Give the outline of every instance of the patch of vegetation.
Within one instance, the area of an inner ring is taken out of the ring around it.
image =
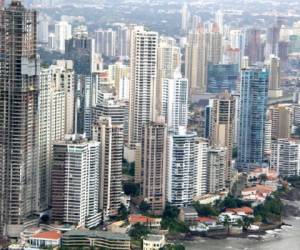
[[[133,176],[132,177],[135,175],[135,165],[134,161],[133,163],[128,163],[127,161],[123,159],[123,165],[122,169],[123,175]]]
[[[161,228],[164,230],[168,230],[170,234],[183,233],[185,233],[189,231],[189,230],[188,226],[184,223],[178,220],[179,210],[177,207],[172,206],[169,204],[167,204],[163,214],[161,225]]]
[[[131,196],[131,197],[135,197],[139,196],[140,192],[140,188],[139,184],[137,184],[133,182],[126,182],[124,183],[123,184],[123,190],[125,194]]]
[[[171,244],[167,245],[160,249],[161,250],[185,250],[185,247],[183,245],[179,244]]]
[[[196,210],[199,216],[205,216],[203,217],[213,216],[217,216],[219,215],[219,211],[213,206],[210,204],[200,204],[199,202],[195,202],[193,205],[193,206]]]
[[[280,222],[281,220],[282,215],[283,211],[283,205],[281,201],[278,197],[274,196],[270,196],[272,197],[267,197],[266,202],[265,200],[264,204],[261,204],[256,207],[255,206],[254,213],[255,217],[260,217],[262,222],[264,223],[268,223],[272,224],[273,223]]]
[[[148,227],[139,223],[138,223],[134,225],[133,225],[130,230],[129,232],[129,236],[133,238],[135,240],[139,240],[143,237],[149,234],[150,233],[151,233]]]

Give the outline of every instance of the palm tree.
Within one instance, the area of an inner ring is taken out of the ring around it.
[[[227,233],[227,235],[229,235],[230,227],[230,219],[228,215],[225,215],[223,223],[223,225],[226,229]]]

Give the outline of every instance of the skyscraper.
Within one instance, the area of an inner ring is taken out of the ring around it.
[[[253,68],[243,69],[241,75],[240,113],[239,121],[240,119],[238,147],[238,155],[237,164],[238,168],[248,171],[252,164],[260,164],[263,162],[264,150],[264,140],[266,116],[267,102],[269,79],[269,74],[267,70],[262,68],[252,67]]]
[[[191,205],[193,198],[196,194],[196,162],[195,145],[196,133],[187,133],[185,128],[181,128],[178,134],[170,134],[168,138],[168,158],[167,162],[168,166],[167,175],[167,200],[174,205],[179,207]]]
[[[201,138],[197,138],[195,141],[196,167],[196,195],[199,196],[206,194],[208,191],[208,156],[209,142],[207,139]]]
[[[55,49],[60,52],[63,53],[65,52],[65,41],[72,38],[72,28],[70,24],[68,22],[64,21],[61,21],[55,24],[55,39],[56,43],[55,45]]]
[[[167,128],[165,124],[160,122],[152,122],[149,124],[144,126],[142,143],[141,164],[142,172],[141,181],[142,179],[141,188],[143,197],[150,205],[151,212],[155,214],[160,214],[164,211],[166,200],[166,178],[167,164],[166,160],[167,146]]]
[[[159,40],[158,52],[157,73],[157,81],[155,91],[157,97],[156,102],[156,109],[157,115],[160,115],[162,111],[162,105],[161,100],[162,102],[163,83],[164,79],[172,79],[176,71],[180,71],[181,67],[181,55],[180,48],[176,45],[176,41],[174,38],[166,37],[160,37]]]
[[[156,95],[155,90],[157,71],[157,58],[158,38],[158,34],[159,33],[145,30],[144,27],[135,27],[132,33],[131,44],[131,63],[130,68],[131,72],[130,97],[129,122],[129,144],[141,143],[143,126],[152,120],[154,116],[155,102]]]
[[[279,139],[272,142],[271,165],[271,166],[275,168],[280,176],[284,177],[299,176],[300,174],[300,142],[299,140],[287,139]]]
[[[207,177],[208,183],[208,192],[211,193],[217,193],[225,189],[226,177],[226,154],[227,156],[225,148],[218,148],[214,149],[212,148],[208,150],[208,175],[207,173],[208,179]]]
[[[118,209],[120,208],[122,187],[122,163],[123,155],[124,133],[124,108],[116,102],[111,100],[100,105],[98,116],[92,125],[92,137],[94,141],[99,141],[101,146],[100,151],[100,183],[99,183],[101,190],[99,199],[100,207],[104,212],[105,216],[114,216],[118,214]]]
[[[40,206],[41,210],[45,210],[49,207],[50,197],[50,192],[49,194],[50,187],[52,155],[52,149],[54,141],[60,141],[64,139],[65,133],[65,92],[59,82],[54,80],[55,65],[48,68],[42,68],[40,75],[39,109],[39,134],[38,132],[39,140],[39,180],[40,186],[39,190],[40,202]]]
[[[99,206],[99,192],[102,192],[99,185],[99,170],[100,148],[99,142],[87,142],[84,138],[79,135],[73,135],[60,142],[56,142],[53,147],[53,157],[51,195],[52,211],[52,218],[61,222],[74,224],[83,227],[91,228],[97,226],[101,220],[101,214]]]
[[[227,92],[219,95],[216,98],[210,99],[210,108],[209,131],[209,136],[211,145],[215,148],[226,148],[226,162],[224,166],[225,180],[227,184],[230,184],[232,172],[232,153],[234,140],[235,122],[235,113],[236,109],[235,98]]]
[[[187,41],[188,43],[185,50],[186,51],[185,56],[185,75],[189,81],[190,85],[190,94],[198,94],[202,93],[202,94],[206,92],[207,70],[207,58],[206,41],[206,37],[204,27],[199,27],[195,30],[190,32],[188,35]]]
[[[268,112],[269,117],[271,121],[271,138],[274,139],[285,138],[289,138],[291,137],[294,118],[294,110],[291,106],[282,104],[283,105],[277,105],[269,107]]]
[[[178,132],[179,127],[187,127],[188,119],[188,80],[183,78],[179,72],[176,72],[173,77],[173,79],[164,79],[163,83],[162,104],[162,116],[164,116],[169,129],[174,132]]]
[[[0,36],[0,51],[1,55],[0,72],[0,177],[0,191],[1,195],[0,204],[0,235],[11,236],[17,237],[22,229],[22,225],[28,217],[38,210],[38,148],[38,117],[39,67],[36,44],[36,33],[37,15],[35,11],[25,9],[20,0],[13,0],[7,9],[0,10],[0,24],[2,30]]]
[[[269,78],[269,90],[278,90],[280,87],[280,60],[279,58],[274,56],[275,55],[271,55],[269,61],[269,69],[270,73]]]
[[[111,29],[105,30],[99,29],[101,30],[97,30],[95,35],[96,37],[95,41],[96,45],[96,52],[100,54],[108,57],[112,57],[116,56],[116,33],[115,31]]]
[[[52,65],[51,68],[53,76],[53,81],[55,81],[57,85],[59,85],[64,89],[65,95],[65,134],[73,134],[74,130],[74,126],[75,100],[75,82],[74,77],[73,62],[69,60],[58,60],[55,65]]]

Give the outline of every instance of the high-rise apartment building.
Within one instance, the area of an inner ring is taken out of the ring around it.
[[[271,55],[269,61],[268,65],[269,67],[269,73],[270,71],[269,78],[269,90],[278,90],[280,87],[280,73],[281,75],[280,68],[280,60],[279,58],[274,56],[275,55]]]
[[[157,71],[157,59],[158,37],[158,33],[146,30],[142,27],[135,27],[132,32],[131,45],[131,63],[130,68],[131,72],[130,97],[129,122],[129,144],[141,143],[143,126],[151,121],[154,116],[155,102],[156,95],[155,90]]]
[[[101,29],[99,30],[97,30],[95,34],[96,52],[100,54],[108,57],[112,57],[116,56],[116,31],[109,29],[105,30]]]
[[[91,228],[96,226],[100,223],[102,214],[99,207],[99,199],[98,195],[102,192],[99,185],[99,172],[100,146],[99,142],[89,142],[79,135],[72,135],[64,141],[56,142],[53,146],[53,164],[51,174],[52,178],[51,191],[52,219],[65,223],[69,223],[83,227]]]
[[[183,78],[179,72],[176,72],[172,79],[164,79],[162,85],[163,92],[162,95],[162,111],[161,115],[165,117],[165,120],[167,124],[168,128],[174,132],[178,132],[179,127],[187,127],[188,119],[188,91],[189,89],[188,84],[188,80]]]
[[[75,110],[75,82],[74,75],[73,62],[69,60],[58,60],[55,65],[52,65],[51,68],[53,80],[57,86],[59,84],[64,91],[65,93],[65,134],[72,134],[74,131],[74,122],[75,116],[74,118]]]
[[[39,191],[40,203],[39,205],[42,211],[46,209],[50,206],[50,188],[52,153],[53,142],[63,140],[65,135],[65,92],[59,82],[55,81],[53,71],[55,72],[55,66],[51,66],[48,68],[43,68],[40,73],[40,81],[39,104],[39,134],[38,132],[39,140],[39,182],[40,186]]]
[[[245,35],[245,43],[243,56],[247,56],[249,59],[251,65],[261,61],[263,60],[262,43],[261,34],[262,36],[262,31],[258,29],[254,28],[251,28],[244,31]]]
[[[141,159],[141,185],[142,195],[149,205],[150,203],[150,209],[152,213],[157,214],[162,214],[164,210],[166,202],[166,186],[167,156],[167,128],[165,124],[160,122],[152,122],[149,124],[144,126],[143,135],[141,146],[142,146]]]
[[[207,70],[207,58],[206,41],[206,37],[204,27],[198,27],[197,29],[192,31],[188,34],[187,41],[188,43],[186,47],[185,58],[185,77],[189,80],[190,85],[190,94],[197,94],[206,92]]]
[[[291,137],[294,118],[294,110],[290,105],[286,105],[282,104],[283,105],[277,105],[269,107],[268,112],[269,119],[271,120],[271,138],[274,139],[285,138],[289,138]]]
[[[118,214],[119,207],[120,209],[122,188],[122,163],[123,155],[124,133],[124,108],[116,102],[112,100],[100,104],[98,116],[95,119],[92,125],[92,139],[100,142],[100,182],[100,186],[101,190],[99,199],[100,207],[104,212],[105,216],[114,216]]]
[[[271,165],[274,169],[275,168],[280,176],[284,177],[299,176],[300,174],[300,141],[291,139],[279,139],[272,142]]]
[[[197,28],[189,33],[187,39],[187,43],[185,57],[185,75],[189,81],[191,90],[190,94],[204,94],[207,90],[207,78],[208,64],[219,64],[222,59],[222,36],[216,24],[213,24],[211,28],[207,29],[202,26],[197,27]]]
[[[162,105],[161,101],[162,99],[163,83],[164,79],[172,79],[176,71],[180,72],[181,68],[181,55],[180,48],[176,44],[176,39],[169,37],[160,37],[159,40],[158,52],[157,73],[157,81],[155,91],[157,97],[156,102],[156,109],[157,115],[160,115],[162,111]]]
[[[207,139],[201,138],[196,138],[195,142],[196,166],[196,196],[200,196],[208,193],[208,158],[209,142]]]
[[[168,138],[168,156],[167,163],[168,167],[167,172],[167,199],[172,205],[180,207],[187,206],[191,204],[196,193],[196,153],[195,147],[196,133],[187,133],[185,128],[183,128],[176,134],[170,134]]]
[[[1,28],[0,41],[0,53],[1,57],[0,70],[0,174],[0,192],[1,196],[0,203],[0,236],[5,236],[18,237],[24,223],[27,217],[32,216],[34,212],[38,211],[39,203],[37,194],[39,189],[38,184],[38,112],[39,74],[39,66],[36,43],[37,32],[36,28],[37,22],[37,15],[35,11],[29,10],[24,7],[20,0],[12,0],[8,7],[0,10],[0,24]]]
[[[264,144],[265,126],[266,118],[267,102],[269,79],[269,72],[265,69],[253,67],[247,69],[243,69],[241,75],[240,112],[239,120],[240,122],[239,129],[238,152],[237,167],[241,169],[248,171],[252,164],[260,164],[263,162],[264,150]]]
[[[72,38],[72,28],[70,24],[68,22],[64,21],[61,21],[55,24],[55,49],[60,52],[63,53],[65,52],[65,41]]]
[[[210,109],[209,130],[209,134],[210,144],[215,148],[226,148],[226,163],[224,167],[225,169],[225,180],[227,184],[230,184],[232,173],[232,155],[234,140],[235,123],[236,101],[234,97],[227,92],[223,93],[224,94],[219,94],[216,98],[210,99]]]
[[[208,150],[208,175],[207,173],[208,179],[207,177],[208,183],[208,192],[211,193],[217,193],[225,189],[226,179],[226,174],[227,156],[226,149],[224,148],[212,148]]]

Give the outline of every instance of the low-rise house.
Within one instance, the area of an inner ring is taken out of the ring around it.
[[[230,208],[226,209],[226,212],[230,212],[237,215],[244,216],[253,216],[254,212],[254,210],[252,208],[248,207],[244,207],[240,208]]]
[[[31,236],[29,239],[29,242],[32,247],[37,248],[46,248],[51,247],[60,246],[61,242],[61,238],[62,236],[61,232],[57,231],[48,231],[46,232],[40,232]]]
[[[163,235],[155,235],[151,234],[149,235],[143,239],[143,250],[158,250],[164,247],[166,243],[165,236]]]
[[[217,220],[215,218],[209,217],[199,217],[194,221],[194,225],[190,226],[190,231],[195,232],[206,232],[210,230],[216,228],[217,224]]]
[[[227,220],[229,224],[236,224],[243,220],[243,217],[240,215],[234,214],[236,213],[228,212],[224,212],[219,215],[218,219],[220,223],[223,223]]]
[[[179,216],[179,220],[186,223],[190,223],[193,222],[198,218],[198,214],[196,210],[192,207],[184,207],[180,209]]]
[[[161,225],[161,218],[153,218],[142,215],[130,215],[129,218],[129,222],[131,226],[136,224],[139,223],[150,228],[156,229],[160,229]]]
[[[250,201],[259,203],[263,203],[267,197],[271,195],[275,190],[276,192],[276,188],[268,186],[262,185],[257,185],[253,187],[246,188],[243,190],[242,191],[242,199],[246,201]]]

